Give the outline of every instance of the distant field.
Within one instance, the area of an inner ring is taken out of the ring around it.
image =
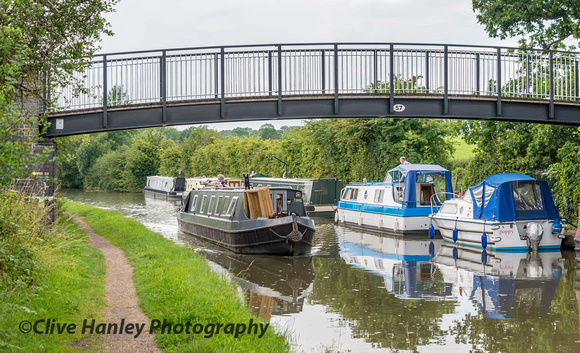
[[[475,155],[473,151],[475,145],[468,144],[464,141],[462,137],[458,136],[457,137],[453,137],[449,139],[453,144],[455,148],[455,152],[452,157],[453,162],[462,162],[471,160]]]

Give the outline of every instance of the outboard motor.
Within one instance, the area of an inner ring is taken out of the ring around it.
[[[537,251],[543,234],[543,228],[539,223],[535,222],[529,222],[526,226],[528,245],[533,251]]]

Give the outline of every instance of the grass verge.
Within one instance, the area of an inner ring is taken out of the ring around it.
[[[28,236],[26,244],[20,243],[13,247],[19,251],[3,251],[0,255],[0,269],[2,273],[0,285],[0,352],[101,352],[103,348],[102,341],[91,336],[82,337],[78,328],[76,334],[48,334],[22,333],[19,328],[20,322],[52,319],[59,324],[70,323],[80,324],[85,319],[102,320],[105,301],[104,285],[105,263],[103,253],[87,244],[88,238],[77,225],[65,216],[61,215],[55,232],[43,236],[29,234],[25,226],[20,225],[20,240]],[[35,210],[20,209],[21,204],[17,205],[11,204],[10,210],[2,209],[2,215],[12,214],[13,225],[19,220],[13,216],[19,212],[34,212]],[[10,241],[4,232],[2,239],[3,250],[7,250],[7,245]],[[31,266],[22,266],[23,261],[29,261]],[[29,256],[22,257],[22,251],[29,252]],[[15,271],[15,267],[21,268],[20,274]],[[26,283],[21,283],[21,278],[26,278]],[[41,324],[38,328],[46,328]]]
[[[455,148],[455,151],[452,157],[452,161],[456,163],[466,163],[472,159],[473,159],[475,155],[474,150],[476,146],[472,145],[466,143],[462,136],[455,136],[449,139]]]
[[[209,324],[243,324],[248,325],[251,320],[265,324],[250,313],[240,299],[236,288],[230,283],[211,270],[204,258],[185,247],[178,245],[156,233],[152,232],[139,222],[122,216],[118,213],[72,202],[66,202],[66,210],[80,216],[99,234],[105,237],[115,245],[124,251],[134,271],[133,277],[141,307],[150,319],[164,321],[173,326],[177,324],[185,325],[190,321],[192,325],[201,324],[205,327]],[[204,332],[197,334],[155,333],[158,345],[166,352],[282,352],[290,350],[287,337],[276,332],[270,326],[260,339],[257,334],[243,334],[236,338],[231,334],[224,334],[222,326],[222,332],[211,335]]]

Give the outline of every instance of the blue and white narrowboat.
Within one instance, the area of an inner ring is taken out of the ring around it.
[[[468,192],[461,198],[455,198],[446,201],[439,210],[432,218],[444,239],[462,246],[481,248],[486,248],[493,251],[518,251],[560,249],[561,244],[564,237],[562,223],[555,205],[547,182],[534,179],[527,175],[516,173],[504,173],[490,176],[480,183],[469,188]]]
[[[438,165],[413,164],[405,163],[393,169],[389,170],[383,182],[368,182],[348,184],[341,192],[341,197],[335,215],[335,222],[351,224],[367,228],[393,231],[399,233],[427,233],[431,225],[429,215],[438,209],[444,200],[452,198],[451,172]]]

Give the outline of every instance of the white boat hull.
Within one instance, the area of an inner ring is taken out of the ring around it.
[[[406,217],[375,213],[370,213],[339,208],[336,213],[335,218],[335,222],[349,224],[371,229],[392,231],[398,233],[418,233],[427,234],[431,222],[429,216]]]
[[[527,251],[531,248],[526,235],[526,228],[528,224],[532,222],[537,223],[543,228],[542,237],[538,246],[538,250],[559,249],[562,241],[557,234],[552,234],[553,222],[544,220],[505,222],[495,222],[442,216],[439,214],[433,216],[433,223],[436,224],[442,237],[447,241],[463,246],[479,248],[483,248],[482,237],[485,227],[485,232],[487,240],[487,250],[504,251]],[[457,236],[455,240],[453,238],[453,230],[457,227]]]

